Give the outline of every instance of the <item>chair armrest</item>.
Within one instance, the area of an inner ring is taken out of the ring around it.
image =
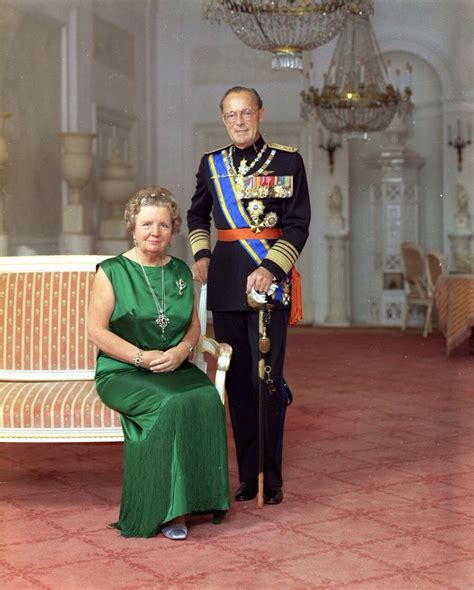
[[[232,350],[231,346],[225,343],[219,343],[214,339],[207,336],[201,336],[198,345],[198,350],[201,355],[205,352],[213,356],[217,362],[217,366],[215,378],[215,386],[224,405],[225,402],[225,383],[226,373],[230,364],[232,354]]]
[[[206,336],[202,336],[198,345],[202,350],[202,351],[210,354],[218,361],[218,369],[221,370],[227,371],[229,367],[232,353],[232,350],[231,346],[225,343],[219,343],[213,338]]]

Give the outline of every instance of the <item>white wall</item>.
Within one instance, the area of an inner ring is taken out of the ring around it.
[[[219,120],[218,102],[224,91],[234,84],[255,86],[262,93],[267,113],[263,131],[267,140],[297,145],[305,159],[310,186],[313,210],[312,232],[299,266],[303,273],[305,316],[310,322],[324,322],[327,306],[327,254],[324,236],[327,213],[327,195],[335,184],[339,184],[348,198],[345,205],[351,226],[352,266],[350,270],[354,321],[366,322],[365,289],[367,269],[367,201],[363,158],[374,150],[380,141],[375,134],[367,145],[347,144],[336,153],[335,175],[329,175],[327,156],[318,146],[317,126],[314,121],[304,122],[299,117],[301,80],[298,74],[271,71],[271,55],[254,51],[240,43],[226,25],[213,25],[202,20],[200,0],[8,0],[12,6],[62,31],[62,128],[70,130],[94,130],[96,106],[106,107],[134,120],[132,159],[137,184],[142,185],[156,182],[174,191],[185,213],[194,189],[195,173],[202,150],[216,148],[227,140]],[[426,246],[447,246],[447,233],[452,225],[455,182],[463,182],[473,198],[474,174],[474,148],[466,148],[463,173],[457,173],[454,149],[446,147],[446,124],[460,116],[474,124],[474,81],[472,56],[474,52],[474,2],[470,0],[377,0],[375,4],[374,29],[381,48],[396,61],[408,58],[415,65],[414,77],[415,125],[408,145],[427,160],[421,175],[422,210],[420,224],[420,238]],[[98,18],[116,28],[114,33],[100,32],[101,41],[110,42],[110,56],[98,59],[94,54],[94,19]],[[334,46],[333,42],[304,57],[315,62],[317,80],[328,66]],[[84,194],[92,209],[99,207],[95,186],[92,182]],[[191,260],[185,238],[177,238],[175,253]],[[119,48],[114,40],[121,29],[127,41]],[[133,44],[134,61],[131,71],[126,49]],[[58,226],[47,239],[55,240],[60,230]],[[57,181],[57,162],[51,171]],[[118,56],[125,51],[123,63],[118,62]],[[37,84],[47,85],[39,74]],[[91,215],[92,230],[98,221]]]
[[[54,98],[49,100],[49,112],[52,113],[56,100],[57,122],[49,121],[49,127],[55,138],[55,162],[45,162],[46,155],[29,163],[34,167],[41,165],[46,178],[55,179],[56,185],[52,198],[58,199],[53,211],[56,215],[54,230],[50,227],[51,235],[46,238],[57,249],[58,235],[61,231],[61,203],[67,202],[67,189],[59,174],[60,143],[56,136],[57,131],[98,131],[98,114],[105,110],[107,114],[105,126],[125,122],[130,128],[130,149],[125,150],[126,157],[130,154],[134,177],[141,184],[154,182],[156,177],[157,146],[155,140],[156,110],[156,72],[154,66],[156,62],[155,3],[151,0],[89,0],[11,0],[12,8],[35,25],[51,31],[50,37],[59,36],[57,55],[50,55],[47,63],[38,59],[48,45],[43,42],[42,51],[35,50],[33,38],[24,35],[15,40],[24,51],[9,51],[10,67],[15,71],[20,70],[36,89],[39,99],[55,86],[51,71],[58,70]],[[95,235],[103,206],[97,194],[96,181],[101,177],[104,160],[107,155],[103,149],[93,150],[99,157],[91,180],[82,192],[82,199],[86,207],[86,231]],[[35,75],[20,67],[22,54],[27,55],[33,51],[29,61]],[[33,144],[39,137],[34,132],[29,139],[26,133],[21,138],[23,145]],[[21,92],[20,99],[31,101],[32,93]],[[12,190],[20,192],[20,182],[15,182]],[[41,102],[36,109],[41,113]],[[104,139],[99,135],[97,142]]]
[[[51,246],[51,236],[59,225],[61,208],[59,165],[59,142],[56,133],[60,128],[60,31],[52,22],[41,20],[12,6],[5,5],[1,7],[0,30],[0,111],[10,112],[13,116],[6,121],[5,133],[8,143],[9,160],[6,169],[0,173],[0,190],[4,200],[5,228],[10,236],[10,252],[14,253],[18,245],[28,243],[41,251],[47,251]],[[47,215],[37,215],[41,211],[48,211]]]

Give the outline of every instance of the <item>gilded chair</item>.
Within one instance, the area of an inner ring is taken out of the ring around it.
[[[405,297],[402,315],[402,330],[406,329],[408,314],[410,306],[422,306],[426,308],[423,335],[425,338],[432,328],[433,292],[428,277],[428,267],[423,249],[414,243],[406,242],[401,244],[401,255]]]

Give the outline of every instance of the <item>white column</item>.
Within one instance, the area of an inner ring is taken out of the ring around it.
[[[349,233],[348,231],[343,230],[325,234],[328,248],[328,309],[325,324],[342,327],[350,325],[349,316],[349,304],[347,296],[348,274],[348,248],[347,248]]]
[[[349,233],[346,227],[346,220],[344,214],[347,209],[342,189],[339,185],[334,185],[332,190],[329,194],[327,202],[328,206],[327,230],[325,237],[327,244],[328,258],[328,302],[325,323],[334,326],[346,326],[350,325],[348,290],[349,282],[348,278],[349,266],[348,248],[347,248]]]
[[[69,11],[63,27],[61,52],[62,62],[62,118],[61,125],[64,135],[81,134],[80,129],[91,129],[93,124],[93,59],[94,54],[93,35],[93,10],[92,3],[82,2]],[[93,236],[89,233],[91,224],[90,220],[94,199],[91,188],[86,186],[92,172],[92,156],[91,158],[86,180],[79,190],[71,185],[67,178],[63,186],[62,200],[63,204],[62,231],[59,237],[59,252],[66,254],[87,254],[93,252]]]
[[[4,214],[5,208],[3,192],[4,188],[5,180],[4,172],[8,159],[7,141],[3,135],[5,122],[11,115],[11,113],[0,113],[0,171],[1,175],[0,180],[0,256],[7,256],[8,244],[7,234],[5,233],[4,220]]]

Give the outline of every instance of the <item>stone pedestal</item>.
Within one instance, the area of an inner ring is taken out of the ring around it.
[[[62,223],[63,233],[69,233],[78,234],[83,233],[84,225],[84,206],[80,203],[69,203],[64,206],[62,214]]]
[[[450,269],[457,272],[470,273],[474,272],[474,259],[471,254],[471,246],[473,235],[469,229],[456,229],[452,232],[448,233],[448,237],[450,242],[451,259],[450,262]]]
[[[59,237],[59,250],[61,254],[93,254],[94,250],[93,246],[94,240],[92,235],[69,233],[62,233]]]
[[[84,206],[81,202],[81,190],[89,181],[92,171],[93,164],[92,151],[92,144],[95,134],[79,132],[66,132],[58,134],[63,142],[63,153],[61,159],[61,167],[64,178],[68,185],[69,193],[68,203],[63,207],[62,220],[62,232],[59,238],[59,245],[60,253],[69,254],[89,254],[93,252],[93,236],[86,233],[84,211]]]
[[[69,203],[63,207],[62,218],[62,226],[63,230],[59,237],[59,250],[61,254],[93,254],[93,236],[84,233],[84,206],[80,203]]]
[[[347,247],[349,232],[342,230],[336,231],[330,233],[326,233],[325,237],[328,247],[328,312],[325,320],[325,324],[342,327],[350,325],[349,316],[349,304],[347,295],[348,275],[348,254]]]

